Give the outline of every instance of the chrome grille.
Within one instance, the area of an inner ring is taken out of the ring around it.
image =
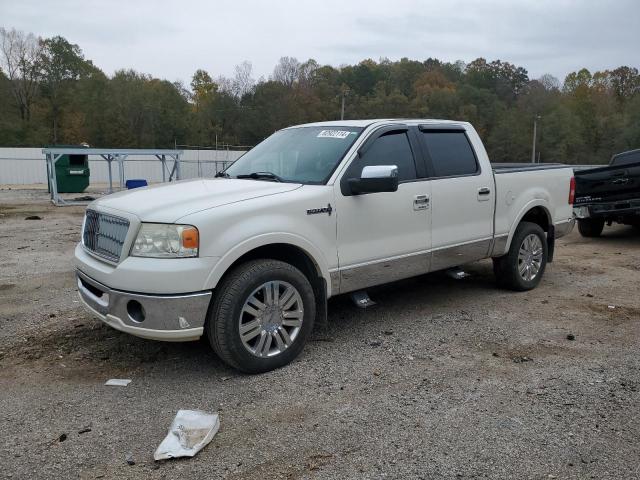
[[[129,221],[123,218],[101,213],[91,210],[87,210],[85,217],[85,224],[82,238],[84,247],[95,254],[108,260],[116,263],[120,258],[123,246],[129,227]]]

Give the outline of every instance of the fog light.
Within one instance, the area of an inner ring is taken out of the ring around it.
[[[140,323],[145,320],[145,312],[143,307],[138,301],[134,300],[130,300],[127,304],[127,310],[130,320]]]

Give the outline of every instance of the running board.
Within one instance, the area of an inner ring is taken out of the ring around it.
[[[350,297],[356,306],[360,308],[367,308],[372,306],[376,304],[375,302],[371,300],[368,294],[365,290],[362,290],[351,293]]]

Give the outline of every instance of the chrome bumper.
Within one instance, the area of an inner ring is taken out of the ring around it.
[[[202,336],[207,312],[212,293],[204,292],[176,295],[148,295],[114,290],[98,282],[78,270],[76,272],[79,296],[85,307],[105,323],[118,330],[143,338],[167,341],[187,341],[196,340]]]
[[[569,234],[573,229],[576,221],[574,216],[572,218],[566,221],[557,223],[554,226],[554,230],[555,238],[557,239]]]
[[[634,199],[630,200],[623,200],[595,203],[591,203],[584,205],[574,206],[574,216],[579,219],[596,218],[609,218],[619,216],[633,216],[638,215],[638,211],[640,208],[640,200]]]

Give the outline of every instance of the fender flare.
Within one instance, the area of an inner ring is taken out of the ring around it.
[[[514,235],[517,227],[520,223],[525,215],[532,209],[537,207],[541,207],[547,216],[550,229],[553,227],[553,220],[550,211],[549,207],[549,203],[543,199],[533,199],[523,206],[516,217],[515,220],[510,227],[509,232],[508,238],[506,244],[504,253],[508,252]]]
[[[331,279],[327,260],[321,250],[308,240],[300,235],[286,232],[275,232],[256,236],[239,243],[221,257],[214,267],[207,278],[205,285],[205,289],[214,289],[222,277],[235,262],[244,255],[257,248],[275,244],[288,244],[296,247],[300,249],[310,258],[317,268],[320,275],[325,279],[327,287],[327,298],[331,296]]]

